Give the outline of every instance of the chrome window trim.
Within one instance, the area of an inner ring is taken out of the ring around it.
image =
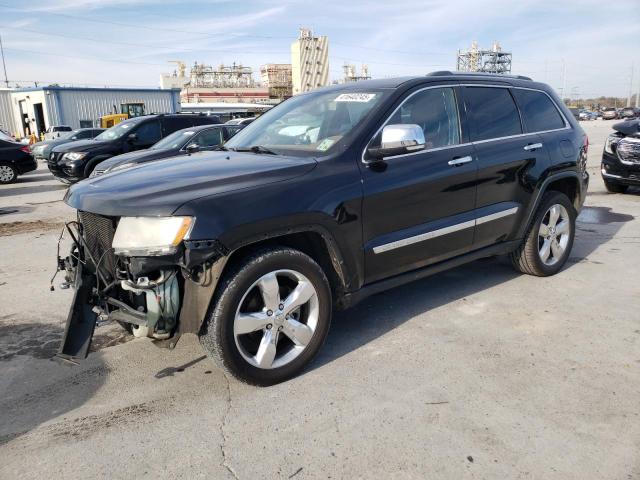
[[[455,89],[459,84],[441,84],[421,88],[413,92],[402,101],[385,120],[376,132],[375,132],[367,143],[362,153],[361,158],[362,163],[367,164],[365,157],[366,152],[373,139],[378,135],[391,119],[410,98],[417,94],[427,90],[439,88],[446,88]],[[458,147],[464,145],[470,145],[470,143],[463,144],[459,143],[458,144],[420,150],[414,152],[386,157],[384,158],[389,159],[396,158],[415,154],[441,150],[449,148]],[[459,138],[462,138],[460,115],[458,115],[458,128]],[[459,112],[459,104],[457,96],[454,90],[454,94],[456,102],[456,106]]]
[[[479,87],[502,88],[528,90],[543,93],[548,97],[560,115],[565,125],[566,126],[560,128],[541,131],[529,132],[508,136],[487,139],[428,149],[421,150],[414,152],[386,157],[385,160],[399,158],[419,154],[484,143],[541,134],[573,129],[566,117],[552,97],[546,91],[534,88],[507,85],[468,83],[458,83],[425,87],[417,90],[404,99],[400,105],[390,114],[380,128],[374,134],[367,143],[361,155],[361,161],[365,165],[369,163],[365,158],[367,149],[371,142],[381,131],[407,100],[408,100],[414,95],[424,90],[437,88],[472,87]],[[460,122],[460,118],[458,118],[459,128],[461,127]],[[521,111],[516,103],[519,112]]]
[[[519,207],[512,207],[507,209],[491,214],[478,217],[474,219],[438,229],[402,239],[377,246],[373,248],[374,254],[382,253],[445,235],[469,228],[512,215],[518,213]]]

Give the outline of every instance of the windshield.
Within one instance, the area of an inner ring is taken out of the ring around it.
[[[157,150],[168,150],[177,149],[181,148],[188,139],[192,137],[196,132],[192,130],[180,130],[171,134],[153,145],[150,149]]]
[[[257,146],[263,147],[273,153],[297,156],[321,156],[329,154],[331,149],[350,133],[383,97],[385,93],[381,91],[370,90],[358,92],[351,91],[346,92],[334,91],[316,92],[293,97],[261,116],[233,137],[224,145],[231,150],[247,150]]]
[[[101,141],[118,139],[129,133],[135,126],[138,122],[128,122],[124,121],[106,130],[99,135],[95,137],[95,140]]]

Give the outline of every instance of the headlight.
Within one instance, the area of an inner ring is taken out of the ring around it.
[[[124,163],[116,166],[110,169],[108,169],[103,173],[109,173],[133,167],[134,166],[138,165],[137,163],[127,162],[129,163]]]
[[[62,161],[63,160],[74,161],[83,159],[87,154],[83,152],[71,152],[64,154]]]
[[[121,218],[115,233],[112,245],[115,253],[130,256],[155,256],[175,253],[181,241],[188,238],[195,222],[194,217],[125,217]]]
[[[614,134],[611,134],[606,140],[604,149],[606,153],[613,154],[614,154],[613,147],[616,145],[620,138]]]

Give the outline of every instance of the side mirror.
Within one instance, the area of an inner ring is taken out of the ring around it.
[[[137,142],[138,138],[138,137],[136,133],[132,133],[128,135],[127,139],[128,143],[133,144]]]
[[[188,154],[190,154],[196,152],[200,150],[200,146],[198,144],[192,143],[190,144],[188,144],[185,149]]]
[[[392,124],[384,127],[382,131],[380,147],[370,147],[367,151],[372,161],[379,161],[386,157],[411,153],[425,148],[425,139],[423,130],[418,124]]]

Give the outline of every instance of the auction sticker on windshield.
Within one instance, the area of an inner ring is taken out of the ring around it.
[[[347,94],[342,94],[338,96],[335,100],[337,102],[361,102],[365,103],[371,101],[377,95],[373,93],[349,93]]]
[[[327,150],[335,143],[333,139],[326,138],[315,148],[320,151],[325,151]]]

